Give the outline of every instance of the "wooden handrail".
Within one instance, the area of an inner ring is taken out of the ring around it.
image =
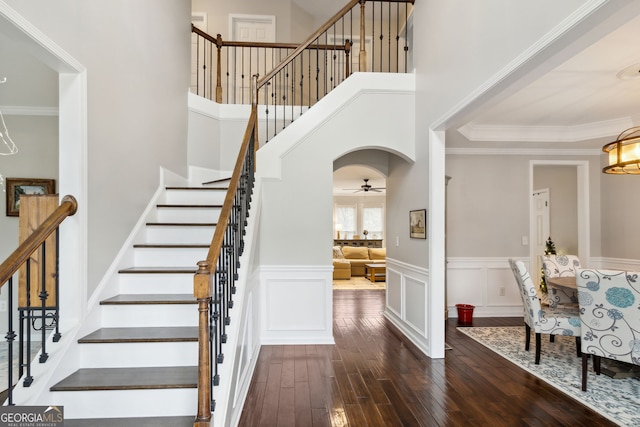
[[[315,40],[326,31],[354,7],[358,3],[364,4],[367,0],[352,0],[309,37],[306,41],[299,45],[297,49],[290,54],[277,66],[259,80],[256,90],[258,90],[263,86],[274,76],[286,66],[305,49]],[[415,0],[384,0],[384,1],[400,3],[409,3],[414,4]]]
[[[236,163],[226,194],[225,198],[211,242],[206,260],[198,262],[198,269],[194,276],[194,296],[197,300],[199,314],[198,385],[198,393],[197,412],[193,427],[203,427],[210,426],[212,394],[211,386],[212,372],[210,346],[210,327],[209,308],[213,294],[213,278],[216,272],[216,268],[224,242],[241,178],[247,155],[255,156],[255,151],[248,153],[251,142],[255,140],[255,132],[257,124],[257,106],[254,102]]]
[[[212,270],[218,259],[224,238],[224,234],[230,218],[235,195],[238,188],[244,162],[254,129],[255,123],[257,119],[257,108],[254,104],[251,110],[251,114],[246,128],[241,147],[225,198],[212,240],[206,260]]]
[[[296,57],[321,35],[340,19],[356,5],[362,0],[350,0],[348,4],[345,6],[309,37],[306,41],[301,44],[291,53],[277,66],[260,79],[258,82],[256,90],[259,90],[263,86],[274,76],[286,66],[287,66],[292,59]]]
[[[0,287],[4,285],[19,269],[27,260],[43,243],[67,217],[75,214],[77,210],[77,201],[72,195],[65,195],[57,209],[26,239],[17,248],[0,266]]]
[[[299,47],[300,43],[265,42],[254,42],[232,41],[224,41],[219,33],[216,38],[200,30],[192,24],[192,31],[202,37],[219,47],[238,47],[261,48],[286,49],[295,49]],[[307,49],[330,50],[344,50],[344,46],[340,45],[324,44],[314,44],[308,46]]]

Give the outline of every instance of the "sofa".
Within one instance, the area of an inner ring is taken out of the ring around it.
[[[365,276],[365,264],[374,263],[384,263],[386,258],[386,248],[370,248],[366,247],[338,246],[333,246],[333,280],[342,280],[349,279],[352,277]]]

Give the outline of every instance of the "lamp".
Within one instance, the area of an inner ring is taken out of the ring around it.
[[[342,237],[340,236],[342,229],[342,224],[337,223],[339,224],[335,224],[335,229],[337,233],[337,239],[339,239]]]
[[[608,161],[609,165],[603,168],[603,173],[610,174],[640,174],[640,126],[636,126],[628,129],[622,132],[615,141],[607,144],[602,148],[603,152],[608,153]]]

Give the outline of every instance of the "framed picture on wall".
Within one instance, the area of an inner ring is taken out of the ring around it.
[[[38,195],[55,194],[55,179],[22,178],[6,178],[6,216],[19,216],[20,198],[21,195]]]
[[[426,209],[419,210],[414,210],[410,211],[410,238],[425,239],[427,234],[426,221]]]

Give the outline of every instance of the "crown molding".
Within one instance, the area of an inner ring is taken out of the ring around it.
[[[58,107],[27,106],[0,106],[0,110],[4,116],[8,116],[12,115],[17,116],[58,116],[59,111]]]
[[[629,117],[571,126],[516,126],[484,125],[471,122],[459,128],[459,132],[471,141],[486,142],[575,142],[607,137],[615,137],[623,130],[633,126],[633,120]]]
[[[603,154],[601,149],[560,149],[526,148],[446,148],[446,155],[490,155],[494,156],[501,155],[510,155],[514,156],[518,155],[529,156],[599,156]]]

